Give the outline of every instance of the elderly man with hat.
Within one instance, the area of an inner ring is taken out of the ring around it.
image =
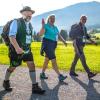
[[[32,30],[33,32],[32,23],[31,25],[30,21],[32,17],[32,13],[33,14],[36,12],[30,8],[31,7],[26,6],[19,12],[22,14],[22,18],[16,19],[14,19],[10,25],[9,36],[10,42],[9,51],[10,67],[7,69],[5,77],[3,84],[3,88],[4,87],[6,91],[12,91],[12,89],[10,85],[10,80],[9,80],[11,73],[15,70],[17,66],[21,65],[22,61],[26,62],[29,69],[29,72],[30,78],[32,82],[32,93],[39,94],[44,94],[45,92],[45,90],[43,90],[39,87],[37,82],[36,81],[36,77],[35,66],[32,53],[31,51],[31,47],[30,47],[32,40]]]

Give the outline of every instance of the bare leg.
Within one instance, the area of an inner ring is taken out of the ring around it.
[[[68,77],[66,76],[62,76],[64,75],[60,74],[56,60],[57,59],[53,59],[51,60],[53,68],[58,75],[59,80],[60,82],[66,79]]]
[[[29,71],[35,71],[35,65],[33,61],[28,61],[26,62],[29,69]]]
[[[58,69],[58,65],[57,64],[56,59],[52,59],[51,62],[52,62],[52,66],[55,71],[59,76],[60,74],[60,73]]]
[[[15,67],[9,67],[6,71],[5,77],[5,81],[9,80],[10,77],[12,72],[17,68]]]
[[[43,66],[42,73],[45,72],[46,68],[47,69],[49,61],[49,58],[45,57],[44,63]]]

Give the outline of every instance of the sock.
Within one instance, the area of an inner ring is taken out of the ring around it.
[[[6,71],[5,77],[5,81],[9,80],[11,74],[12,73],[7,70]]]
[[[29,71],[31,82],[32,80],[32,84],[36,84],[36,72],[34,71]]]

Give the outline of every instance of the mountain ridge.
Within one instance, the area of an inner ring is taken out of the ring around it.
[[[83,14],[88,16],[87,26],[91,26],[92,24],[92,26],[96,24],[96,25],[99,24],[100,24],[99,17],[100,19],[100,2],[94,1],[90,2],[85,2],[79,3],[69,6],[65,7],[61,9],[59,9],[52,11],[47,12],[33,17],[32,21],[35,28],[36,27],[38,29],[40,29],[41,25],[41,20],[42,18],[46,19],[48,15],[53,14],[57,15],[56,16],[56,24],[60,29],[64,28],[65,29],[69,29],[71,25],[79,21],[81,15]]]

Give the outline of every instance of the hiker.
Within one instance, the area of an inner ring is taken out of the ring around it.
[[[9,36],[10,41],[9,52],[10,66],[7,70],[5,76],[4,82],[3,83],[3,87],[4,87],[6,91],[12,91],[13,88],[10,85],[10,79],[9,81],[12,71],[13,73],[15,69],[20,65],[21,65],[22,61],[26,62],[29,69],[29,72],[30,78],[32,82],[32,93],[37,94],[44,94],[45,92],[46,91],[41,89],[36,81],[36,74],[34,61],[30,46],[32,41],[32,29],[33,31],[32,25],[30,21],[32,17],[32,13],[33,14],[36,12],[30,8],[31,7],[26,6],[21,10],[20,11],[21,15],[22,13],[22,18],[16,19],[14,19],[10,25]]]
[[[59,81],[62,81],[66,79],[67,77],[68,76],[63,76],[59,71],[56,59],[55,51],[57,46],[58,37],[58,35],[60,39],[65,45],[66,47],[67,45],[67,44],[65,40],[63,39],[59,33],[57,26],[54,25],[55,21],[55,15],[51,14],[53,15],[48,16],[47,21],[47,22],[46,24],[43,18],[42,21],[42,27],[39,33],[39,35],[43,35],[43,37],[41,49],[41,55],[44,55],[45,52],[45,57],[43,66],[42,73],[40,73],[40,79],[48,79],[48,78],[45,73],[46,70],[48,66],[49,60],[51,60],[52,66],[56,73],[57,73]]]
[[[85,24],[87,20],[87,16],[83,15],[80,17],[80,22],[78,24],[72,25],[72,28],[70,32],[69,33],[70,37],[74,38],[73,39],[73,45],[75,53],[74,59],[71,65],[70,74],[72,76],[76,76],[77,78],[78,74],[76,73],[75,72],[75,67],[77,63],[77,62],[80,58],[80,60],[84,68],[88,75],[88,78],[91,78],[95,76],[97,74],[92,73],[89,68],[86,62],[86,57],[85,59],[84,51],[83,50],[86,43],[86,39],[88,39],[92,44],[96,44],[96,42],[92,40],[88,34],[87,35],[87,30]]]

